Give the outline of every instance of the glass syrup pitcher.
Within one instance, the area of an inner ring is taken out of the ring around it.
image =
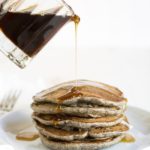
[[[73,16],[75,16],[75,15],[71,7],[67,5],[65,1],[61,0],[7,0],[3,0],[0,4],[0,51],[4,53],[8,58],[21,68],[23,68],[31,61],[33,57],[37,55],[38,53],[43,47],[66,23],[70,21]]]

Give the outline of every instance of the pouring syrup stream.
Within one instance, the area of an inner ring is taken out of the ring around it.
[[[78,26],[80,21],[80,17],[76,15],[75,14],[72,18],[73,23],[74,21],[75,27],[75,84],[77,88],[77,84],[78,72]]]

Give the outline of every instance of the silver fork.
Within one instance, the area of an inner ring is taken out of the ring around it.
[[[0,103],[0,111],[5,112],[10,112],[14,107],[21,93],[21,91],[11,91],[9,92],[5,95],[3,99]]]

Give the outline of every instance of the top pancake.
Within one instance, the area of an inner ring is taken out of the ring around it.
[[[76,85],[76,81],[72,81],[64,83],[58,85],[43,91],[39,93],[35,96],[33,98],[35,102],[49,102],[57,104],[69,105],[73,105],[79,103],[88,103],[100,105],[113,106],[122,106],[126,104],[127,103],[127,99],[123,97],[123,93],[118,89],[115,87],[105,84],[99,82],[95,82],[86,80],[78,80]]]

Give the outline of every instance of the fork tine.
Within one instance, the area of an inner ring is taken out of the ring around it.
[[[7,110],[9,103],[11,100],[13,92],[11,91],[9,92],[8,93],[4,99],[4,101],[2,105],[2,109],[5,110]]]
[[[16,91],[15,94],[14,93],[12,100],[13,98],[11,105],[10,104],[10,109],[12,109],[16,103],[21,94],[21,91]]]
[[[7,93],[10,93],[3,97],[5,98],[3,100],[0,104],[0,108],[4,111],[8,111],[12,110],[21,93],[21,91],[14,91],[16,92],[11,91]]]
[[[2,100],[1,105],[0,104],[2,111],[4,109],[6,102],[9,97],[9,94],[8,93],[4,95],[4,99]]]
[[[11,91],[11,92],[7,100],[6,105],[6,110],[10,110],[10,106],[12,102],[13,103],[14,92]]]

